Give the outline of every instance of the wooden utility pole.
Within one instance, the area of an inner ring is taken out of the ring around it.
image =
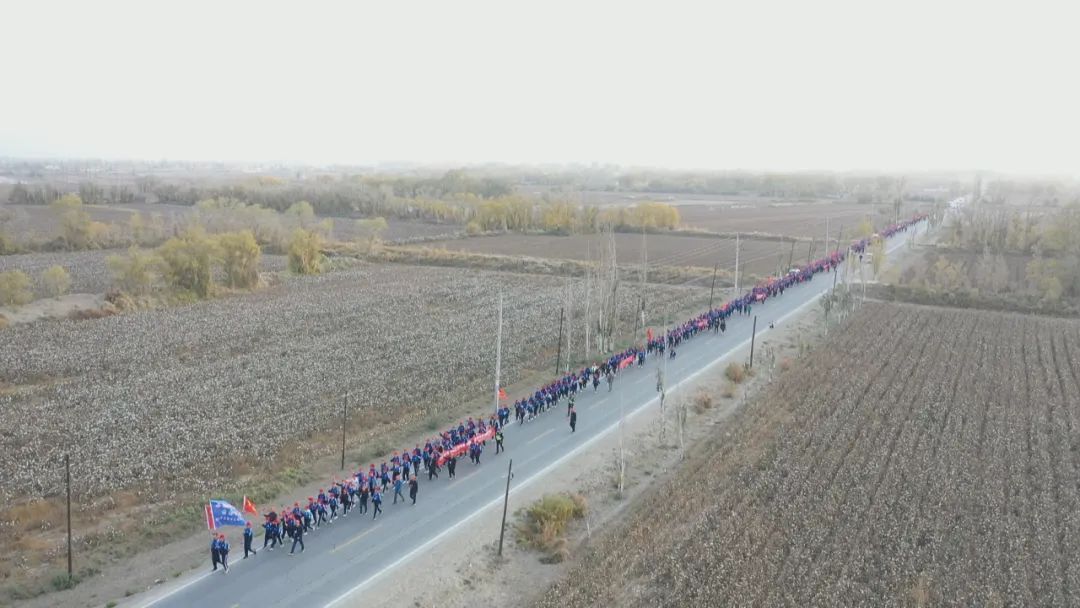
[[[346,430],[348,410],[349,393],[346,390],[344,401],[342,421],[341,459],[341,470],[344,470],[345,466],[346,438]]]
[[[749,362],[749,367],[752,368],[753,364],[755,343],[756,337],[756,329],[757,315],[754,315],[753,322],[752,331],[752,335],[751,348]]]
[[[67,534],[67,568],[69,583],[73,576],[72,528],[71,519],[71,491],[70,462],[69,455],[65,454],[64,458],[66,485],[66,512]]]
[[[718,263],[714,266],[714,270],[712,278],[712,283],[710,291],[709,308],[710,312],[713,308],[713,299],[716,279],[718,267]]]
[[[589,261],[585,267],[586,283],[585,289],[584,334],[584,356],[586,360],[590,357],[590,331],[591,319],[590,315],[591,311],[592,288],[591,255],[591,245],[587,247],[587,258]]]
[[[555,367],[555,374],[558,375],[560,366],[563,336],[563,327],[565,307],[560,307],[559,333],[558,348]]]
[[[506,488],[504,496],[504,508],[502,516],[502,520],[500,530],[500,534],[498,554],[501,558],[504,539],[505,526],[508,504],[508,498],[510,483],[512,476],[512,457],[509,462]]]
[[[570,366],[572,355],[572,337],[574,325],[573,287],[571,277],[567,277],[567,313],[568,321],[566,333],[566,346],[567,356],[565,362],[564,373],[569,373]]]
[[[498,410],[499,406],[501,365],[501,333],[503,322],[503,296],[500,292],[499,300],[497,330],[496,353],[495,380],[494,385],[494,409]],[[557,359],[556,366],[559,363]]]
[[[739,265],[740,243],[740,237],[739,233],[736,233],[736,253],[735,258],[734,281],[734,297],[738,297],[739,293]]]

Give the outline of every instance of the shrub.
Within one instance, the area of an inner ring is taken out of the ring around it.
[[[735,396],[736,387],[734,383],[729,380],[725,385],[725,386],[721,393],[722,397],[730,399]]]
[[[466,233],[471,236],[479,235],[483,230],[482,226],[476,221],[471,221],[466,224]]]
[[[366,251],[370,253],[376,250],[381,240],[381,234],[388,228],[388,224],[384,218],[380,217],[356,220],[356,225],[361,245],[366,245]]]
[[[313,206],[308,201],[300,201],[291,205],[285,212],[288,215],[296,218],[302,228],[306,226],[314,221],[315,215]]]
[[[113,255],[108,258],[106,263],[114,282],[121,290],[134,295],[141,295],[147,292],[152,286],[161,261],[152,254],[145,252],[133,246],[126,256]]]
[[[1,330],[9,326],[9,324],[10,324],[8,320],[4,315],[0,315],[0,330]]]
[[[227,285],[234,288],[243,288],[248,289],[256,287],[258,283],[258,271],[261,255],[261,250],[252,231],[245,230],[238,232],[221,234],[217,236],[217,246],[221,257]]]
[[[195,228],[178,237],[171,238],[157,250],[163,264],[165,277],[173,288],[188,291],[200,298],[208,297],[212,289],[212,263],[217,254],[216,242],[208,237],[202,229]]]
[[[693,397],[693,406],[696,413],[700,414],[707,410],[712,408],[713,404],[712,396],[702,390]]]
[[[298,274],[318,274],[322,272],[325,258],[322,253],[322,239],[318,233],[300,228],[293,232],[288,249],[288,265],[291,272]]]
[[[33,300],[33,294],[31,290],[31,282],[29,277],[24,272],[17,270],[10,270],[12,271],[0,272],[0,305],[17,306],[29,303]]]
[[[71,285],[71,280],[69,274],[62,266],[54,265],[47,269],[42,273],[41,280],[42,285],[47,296],[52,297],[58,297],[67,293]]]
[[[584,497],[578,494],[556,494],[543,496],[526,510],[523,521],[517,526],[520,541],[531,547],[548,553],[546,560],[553,563],[561,562],[567,556],[565,535],[567,527],[572,520],[584,517],[587,505]]]
[[[80,581],[80,577],[76,575],[69,576],[65,574],[58,574],[53,577],[51,582],[54,589],[58,591],[63,590],[70,589],[76,586]]]
[[[735,362],[730,362],[725,370],[725,375],[728,380],[735,384],[741,384],[746,378],[746,369],[741,365]]]

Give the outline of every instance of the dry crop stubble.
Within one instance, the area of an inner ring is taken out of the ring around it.
[[[318,277],[296,279],[263,291],[179,307],[128,314],[90,322],[58,321],[7,328],[0,350],[0,380],[16,388],[0,395],[0,405],[10,419],[31,422],[10,426],[0,437],[0,496],[4,499],[55,495],[60,487],[62,453],[71,452],[76,494],[93,496],[128,488],[163,501],[185,492],[215,492],[235,476],[237,463],[271,463],[280,448],[296,441],[292,467],[327,449],[303,443],[306,436],[339,424],[343,395],[350,390],[353,415],[391,422],[416,420],[439,413],[452,404],[484,393],[492,380],[496,301],[501,290],[506,296],[502,369],[504,383],[509,384],[557,343],[558,311],[567,285],[564,279],[450,269],[366,265]],[[701,296],[698,290],[649,286],[647,296],[659,315],[692,306]],[[627,319],[638,304],[628,289],[618,305]],[[580,350],[581,322],[574,329]]]
[[[627,523],[605,534],[575,568],[575,575],[551,588],[538,605],[564,608],[602,603],[635,606],[725,605],[1074,605],[1080,592],[1076,563],[1080,557],[1077,520],[1080,437],[1078,366],[1071,355],[1080,349],[1080,322],[984,312],[870,303],[810,358],[799,360],[758,402],[736,414],[730,426],[700,452],[706,455],[646,497]],[[657,519],[652,513],[661,511],[696,515]]]

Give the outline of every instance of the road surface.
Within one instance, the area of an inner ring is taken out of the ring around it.
[[[281,548],[242,561],[242,547],[237,529],[230,532],[232,568],[228,574],[210,573],[208,554],[205,572],[191,574],[170,587],[155,590],[134,605],[150,608],[202,607],[240,608],[283,606],[323,607],[360,604],[364,588],[378,576],[406,565],[411,557],[429,548],[450,533],[469,525],[481,511],[501,505],[505,489],[508,460],[513,457],[514,476],[510,492],[539,480],[546,472],[586,448],[589,444],[617,428],[620,407],[628,417],[658,403],[655,372],[659,358],[649,358],[643,368],[630,367],[618,376],[610,393],[604,381],[596,393],[590,387],[576,398],[578,417],[576,433],[570,433],[564,402],[522,426],[514,421],[505,432],[507,451],[495,456],[493,442],[489,443],[479,467],[461,458],[456,479],[448,481],[444,467],[441,477],[429,483],[422,473],[417,504],[392,504],[392,490],[384,499],[384,513],[374,522],[371,514],[354,513],[304,537],[307,551],[291,556]],[[751,341],[752,317],[736,316],[729,319],[725,335],[701,334],[682,344],[675,359],[668,360],[665,375],[668,394]],[[754,306],[759,336],[768,331],[770,322],[779,323],[812,304],[833,285],[833,277],[823,272],[807,283],[785,290],[784,295]],[[896,251],[911,234],[910,230],[890,240],[887,250]],[[475,532],[494,537],[498,530],[482,529]],[[925,231],[925,222],[916,228]]]

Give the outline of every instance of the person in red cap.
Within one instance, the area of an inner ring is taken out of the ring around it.
[[[218,543],[219,551],[219,560],[224,569],[224,572],[227,573],[229,569],[228,562],[229,544],[224,534],[220,534]]]
[[[256,556],[257,552],[252,548],[253,532],[251,522],[247,522],[243,532],[244,550],[244,559],[247,559],[249,553]]]

